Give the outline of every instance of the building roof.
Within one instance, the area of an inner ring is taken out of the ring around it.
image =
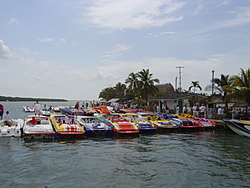
[[[174,93],[176,94],[167,94],[163,96],[154,98],[151,98],[150,101],[155,100],[175,100],[184,99],[189,97],[196,96],[206,98],[208,97],[200,94],[193,93],[185,94]]]

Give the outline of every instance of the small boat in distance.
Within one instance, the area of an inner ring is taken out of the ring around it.
[[[24,113],[25,112],[30,112],[29,106],[23,106]]]
[[[231,119],[233,120],[227,120],[225,119],[223,120],[227,126],[228,127],[233,131],[238,134],[242,136],[246,136],[246,137],[250,138],[250,121],[242,121]]]

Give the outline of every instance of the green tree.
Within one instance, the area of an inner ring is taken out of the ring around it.
[[[128,77],[125,81],[126,84],[128,84],[128,87],[130,91],[130,94],[135,95],[137,94],[138,90],[138,74],[136,73],[132,73],[134,72],[130,73]]]
[[[113,98],[115,98],[115,89],[112,87],[107,87],[109,88],[105,88],[100,92],[99,97],[100,98],[106,99],[107,101]]]
[[[245,70],[241,68],[241,76],[232,76],[232,79],[234,83],[233,86],[232,92],[234,97],[239,99],[245,101],[246,105],[246,111],[247,113],[248,109],[247,107],[250,106],[250,68],[249,68],[246,70]]]
[[[192,87],[193,89],[194,94],[196,92],[196,88],[200,89],[201,92],[202,89],[200,85],[199,86],[199,81],[192,81],[192,85],[189,87],[189,91],[191,91]]]
[[[231,92],[231,88],[233,85],[233,79],[228,75],[223,75],[222,73],[220,78],[215,78],[214,81],[214,87],[215,91],[219,92],[221,94],[223,103],[225,103],[227,109],[228,105],[228,101],[230,96],[227,95]]]
[[[125,98],[124,95],[124,90],[126,89],[126,85],[121,83],[122,82],[118,82],[115,86],[114,89],[116,93],[116,97],[122,99],[120,98]]]
[[[155,78],[152,78],[153,74],[151,73],[149,73],[149,69],[145,70],[144,68],[143,70],[137,73],[138,83],[137,87],[140,92],[141,97],[144,99],[145,99],[146,103],[148,102],[148,97],[149,95],[153,96],[154,94],[158,92],[158,88],[153,84],[158,83],[159,83],[159,79]]]

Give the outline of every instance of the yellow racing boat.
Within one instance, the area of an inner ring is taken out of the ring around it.
[[[83,137],[85,133],[84,129],[77,120],[74,116],[70,115],[52,114],[50,117],[51,122],[54,128],[56,134],[58,138],[73,138],[77,139],[79,138],[83,138]]]

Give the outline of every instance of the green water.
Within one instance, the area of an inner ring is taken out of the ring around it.
[[[141,135],[137,138],[120,138],[88,139],[71,141],[39,142],[25,142],[20,138],[0,138],[0,183],[1,187],[46,187],[50,188],[61,187],[117,187],[121,188],[134,187],[169,187],[182,188],[198,187],[202,188],[211,187],[249,187],[250,183],[250,139],[238,135],[230,131],[220,129],[214,132],[209,131],[188,133],[177,133],[146,135]],[[5,103],[4,106],[10,110],[13,118],[22,118],[27,115],[22,110],[23,103]]]

